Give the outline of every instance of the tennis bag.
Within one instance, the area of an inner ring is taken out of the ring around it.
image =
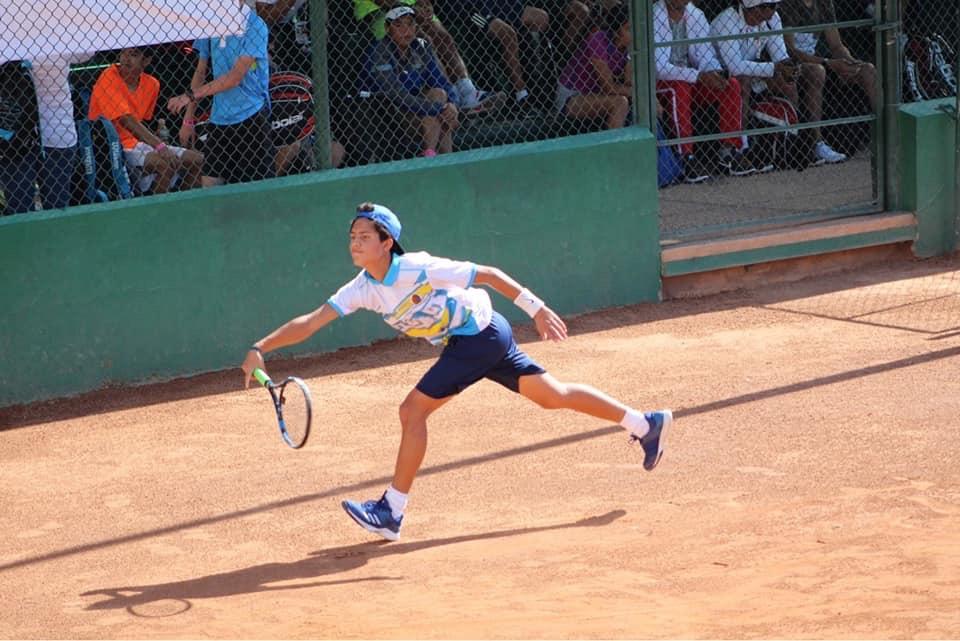
[[[810,165],[813,158],[813,145],[809,135],[795,128],[778,132],[754,136],[750,145],[759,145],[758,153],[778,169],[794,169],[801,170]],[[758,128],[767,127],[790,127],[798,124],[799,116],[796,109],[790,101],[783,97],[766,95],[753,104],[751,113],[754,126]]]
[[[271,114],[270,119],[275,145],[279,147],[301,140],[312,134],[315,128],[314,105],[311,79],[304,74],[288,71],[273,73],[269,80],[269,90],[271,106]]]
[[[126,166],[123,149],[117,132],[113,124],[106,118],[102,116],[90,122],[90,128],[93,151],[93,167],[97,188],[107,194],[110,200],[128,199],[134,196]]]
[[[78,139],[78,152],[82,177],[82,203],[105,202],[109,200],[107,194],[98,188],[97,179],[97,166],[91,130],[91,121],[84,119],[75,121]]]
[[[903,79],[902,94],[904,102],[914,102],[955,96],[957,92],[957,77],[952,63],[955,59],[955,52],[942,36],[935,34],[929,37],[907,36],[903,49]]]

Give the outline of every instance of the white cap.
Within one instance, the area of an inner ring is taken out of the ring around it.
[[[410,6],[405,5],[395,7],[388,11],[385,16],[385,22],[391,22],[404,16],[408,15],[415,16],[415,10]]]
[[[780,2],[780,0],[741,0],[744,7],[747,8],[753,8],[763,4],[775,4]]]

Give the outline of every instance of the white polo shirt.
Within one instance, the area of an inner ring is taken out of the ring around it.
[[[361,309],[367,309],[379,313],[388,325],[409,336],[423,338],[436,345],[444,344],[450,335],[474,335],[484,330],[490,323],[493,311],[489,295],[484,289],[472,287],[477,269],[475,264],[432,256],[425,252],[413,252],[394,256],[390,267],[382,282],[377,280],[364,270],[338,290],[327,302],[342,317]]]

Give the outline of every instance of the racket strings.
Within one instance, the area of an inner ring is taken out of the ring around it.
[[[281,418],[288,442],[295,447],[303,444],[307,437],[310,424],[310,415],[311,411],[309,398],[305,389],[295,380],[288,380],[282,387],[280,391]]]

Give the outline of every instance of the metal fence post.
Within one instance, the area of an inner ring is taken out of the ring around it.
[[[954,115],[955,137],[955,174],[954,197],[955,240],[954,249],[960,248],[960,42],[954,42],[954,46],[956,55],[954,72],[957,79],[957,89]],[[955,7],[956,34],[960,34],[960,3]]]
[[[899,128],[898,115],[901,97],[900,74],[900,47],[901,21],[899,0],[882,0],[883,22],[887,25],[896,25],[896,27],[882,30],[882,41],[881,62],[883,66],[883,134],[883,169],[884,181],[882,197],[884,210],[889,210],[900,206],[900,185],[898,156],[899,152]]]
[[[652,34],[652,3],[648,0],[630,0],[630,6],[632,38],[633,90],[634,124],[646,127],[655,132],[655,116],[656,112],[653,102],[655,94],[651,90],[654,66],[654,58],[652,54],[653,39]]]
[[[324,169],[331,169],[331,126],[329,114],[329,78],[327,58],[327,19],[327,0],[309,0],[309,20],[310,28],[313,90],[315,126],[315,146],[314,151],[317,164]]]

